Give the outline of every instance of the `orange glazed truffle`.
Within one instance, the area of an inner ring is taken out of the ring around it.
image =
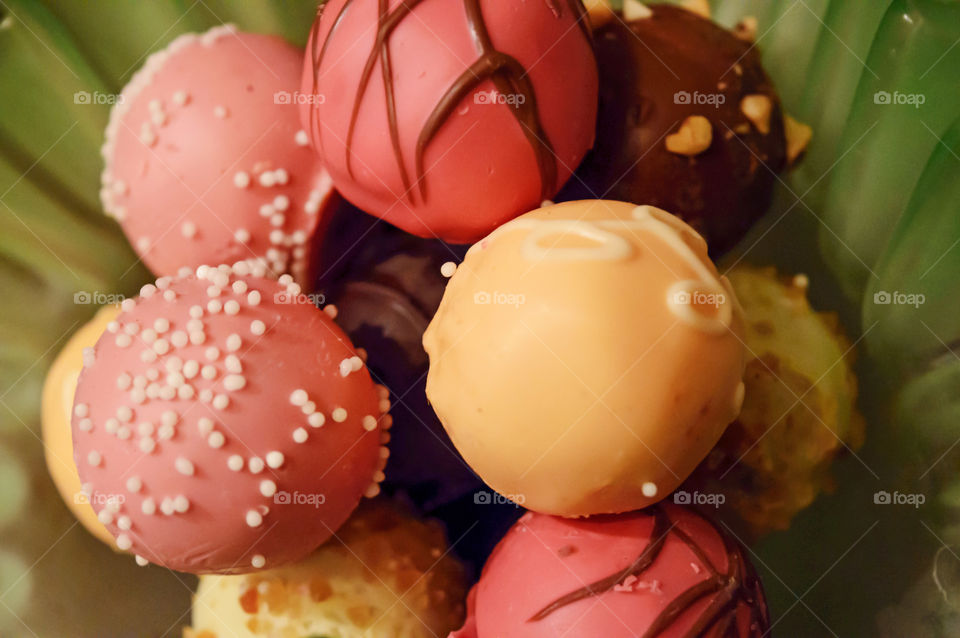
[[[423,337],[430,362],[426,394],[462,456],[492,488],[535,511],[568,517],[635,510],[656,502],[674,490],[704,458],[739,411],[743,396],[744,349],[739,308],[729,284],[709,260],[705,241],[682,221],[657,208],[595,199],[544,207],[505,224],[472,248],[449,283],[438,312]]]

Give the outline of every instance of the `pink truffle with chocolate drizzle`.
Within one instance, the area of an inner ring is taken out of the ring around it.
[[[301,105],[302,120],[337,187],[353,204],[415,235],[440,238],[452,243],[469,243],[481,238],[500,224],[552,198],[571,175],[593,142],[598,96],[598,78],[588,17],[580,0],[538,0],[519,2],[482,0],[330,0],[315,23],[308,47],[301,92],[315,97]]]
[[[602,636],[606,638],[759,638],[766,635],[770,625],[763,589],[741,546],[732,537],[690,509],[662,503],[637,512],[572,519],[532,513],[525,514],[495,548],[468,600],[468,618],[464,628],[451,634],[449,638],[554,638],[558,636]]]
[[[182,35],[163,50],[150,56],[125,88],[112,111],[102,152],[106,164],[102,176],[101,200],[107,213],[118,221],[144,263],[157,275],[174,275],[180,267],[265,257],[271,274],[291,273],[301,282],[309,276],[313,236],[324,228],[329,212],[337,199],[329,177],[310,147],[307,133],[300,128],[296,98],[303,51],[276,37],[239,32],[229,24],[201,34]]]
[[[360,355],[330,317],[307,300],[288,274],[278,281],[263,278],[265,267],[239,262],[233,266],[199,267],[195,272],[144,286],[138,298],[124,300],[121,313],[86,355],[74,402],[73,437],[75,458],[81,479],[100,520],[114,534],[118,548],[136,554],[139,563],[153,562],[177,570],[198,573],[237,573],[278,566],[306,556],[335,532],[363,497],[377,495],[387,456],[388,403],[385,389],[374,385]]]

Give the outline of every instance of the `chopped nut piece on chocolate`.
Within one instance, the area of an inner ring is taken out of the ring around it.
[[[644,4],[638,0],[624,0],[623,7],[623,17],[625,21],[630,21],[648,18],[652,16],[652,11]]]
[[[758,28],[758,22],[755,16],[746,16],[735,25],[733,32],[737,37],[745,41],[751,42],[755,41]]]
[[[741,110],[746,117],[750,120],[760,133],[765,134],[769,133],[770,129],[770,119],[773,107],[772,101],[768,96],[760,94],[752,94],[744,97],[741,101]]]
[[[683,122],[677,132],[667,136],[665,142],[667,150],[673,153],[690,156],[694,156],[708,149],[712,141],[712,127],[709,120],[705,117],[697,115],[687,117]]]
[[[789,164],[793,164],[805,151],[812,137],[812,128],[788,115],[785,114],[784,118],[785,128],[785,135],[787,143],[787,158]]]
[[[704,18],[711,19],[711,12],[708,0],[682,0],[679,4],[679,6]]]

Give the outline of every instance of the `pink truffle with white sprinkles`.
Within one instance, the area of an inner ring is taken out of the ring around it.
[[[338,197],[300,125],[296,100],[303,52],[278,37],[239,32],[228,24],[203,33],[182,35],[161,51],[150,56],[123,91],[111,113],[102,154],[106,163],[102,176],[101,200],[108,215],[116,218],[144,263],[157,275],[174,275],[180,267],[265,258],[269,274],[291,273],[299,282],[308,279],[314,235],[322,231]]]
[[[239,262],[233,266],[206,267],[144,286],[138,298],[124,300],[121,312],[87,355],[75,395],[73,427],[74,454],[80,476],[100,519],[115,537],[117,548],[135,554],[139,563],[153,562],[177,570],[198,573],[242,573],[295,561],[312,552],[344,522],[363,496],[376,496],[388,454],[389,403],[385,389],[374,384],[360,355],[327,312],[313,306],[288,274],[275,281],[264,277],[265,265]]]

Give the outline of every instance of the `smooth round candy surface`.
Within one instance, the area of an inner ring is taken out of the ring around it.
[[[530,2],[423,0],[379,2],[375,0],[333,0],[325,5],[311,35],[301,93],[314,97],[302,106],[302,120],[338,189],[358,207],[416,235],[465,244],[480,238],[499,224],[552,197],[577,167],[593,140],[597,106],[597,72],[587,17],[579,0],[550,0]]]
[[[180,267],[233,262],[253,258],[265,258],[275,276],[287,272],[304,281],[310,267],[313,234],[321,231],[336,195],[299,122],[295,98],[302,61],[302,51],[277,37],[239,32],[229,24],[202,34],[186,34],[149,58],[125,88],[113,110],[106,133],[101,198],[107,213],[118,220],[141,259],[157,275],[174,275]]]
[[[468,621],[462,630],[452,633],[450,638],[552,638],[558,636],[602,636],[606,638],[756,638],[766,634],[770,626],[764,592],[745,551],[734,538],[688,508],[663,503],[640,512],[575,520],[530,513],[521,518],[496,547],[468,601]]]
[[[179,571],[233,573],[279,566],[305,556],[335,532],[364,495],[376,495],[387,455],[381,451],[381,394],[346,336],[325,313],[312,305],[286,277],[277,282],[262,278],[262,267],[251,276],[243,263],[235,267],[201,268],[195,274],[143,287],[140,298],[126,300],[116,321],[86,355],[74,402],[73,433],[75,457],[81,480],[90,485],[91,501],[119,548],[147,560]]]
[[[707,257],[705,242],[687,224],[657,208],[594,199],[541,208],[506,224],[472,247],[451,279],[437,313],[423,337],[430,362],[426,394],[455,445],[472,468],[495,490],[536,511],[568,517],[635,510],[660,500],[676,488],[710,450],[739,411],[743,395],[742,323],[732,290]]]

